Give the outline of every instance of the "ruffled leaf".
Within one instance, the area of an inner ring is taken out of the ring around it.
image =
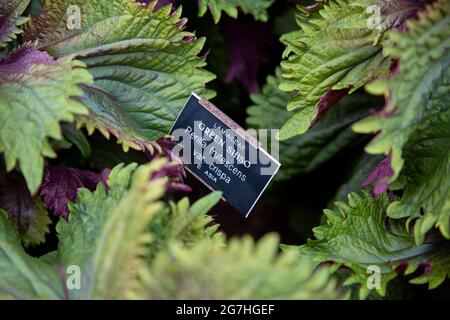
[[[177,203],[171,202],[169,207],[155,215],[150,224],[149,230],[153,234],[154,238],[150,245],[148,256],[151,260],[157,252],[161,250],[165,250],[168,244],[175,240],[180,241],[186,245],[192,245],[205,238],[217,238],[217,242],[223,236],[219,233],[216,233],[218,228],[218,224],[214,224],[213,218],[208,214],[213,207],[221,200],[221,192],[214,192],[200,199],[191,205],[187,197],[183,198]]]
[[[418,11],[422,10],[424,7],[423,3],[419,0],[375,0],[375,5],[379,7],[379,11],[381,14],[381,23],[385,23],[384,24],[400,31],[406,31],[407,28],[405,22],[409,19],[416,17]]]
[[[379,107],[383,100],[360,94],[355,94],[344,98],[313,127],[309,131],[302,135],[289,140],[279,142],[279,154],[282,165],[274,179],[283,180],[296,174],[312,171],[352,144],[359,140],[362,136],[352,132],[351,125],[366,116],[371,108]],[[282,91],[278,87],[281,81],[281,71],[276,69],[276,75],[267,77],[267,83],[260,94],[252,94],[251,98],[254,104],[247,109],[247,122],[253,129],[279,129],[290,116],[285,107],[291,95]],[[266,148],[271,152],[271,144]]]
[[[377,94],[384,94],[387,98],[387,104],[383,113],[369,117],[354,125],[355,131],[368,133],[381,131],[366,148],[368,153],[391,155],[391,165],[393,173],[386,183],[394,183],[392,188],[403,189],[403,196],[389,207],[388,212],[391,217],[399,218],[408,217],[412,219],[420,217],[415,227],[417,243],[422,243],[426,232],[436,225],[440,228],[444,236],[450,237],[448,206],[447,205],[450,186],[449,170],[450,146],[449,140],[450,116],[450,9],[446,1],[437,1],[419,15],[419,21],[411,21],[407,24],[409,33],[391,33],[392,46],[385,51],[400,60],[400,72],[387,80],[379,80],[368,86],[368,90]]]
[[[402,197],[391,204],[388,209],[389,216],[395,218],[407,218],[412,219],[419,218],[415,223],[416,242],[420,244],[424,241],[425,234],[435,226],[439,227],[443,235],[450,240],[450,210],[449,206],[450,198],[450,109],[425,124],[410,140],[406,146],[403,153],[405,160],[405,164],[399,178],[404,186]]]
[[[347,203],[341,202],[336,203],[338,210],[324,210],[328,220],[327,224],[314,229],[315,240],[309,240],[307,244],[299,248],[300,255],[309,255],[319,262],[331,261],[336,262],[338,266],[343,265],[352,269],[354,273],[345,283],[350,284],[360,284],[360,297],[365,298],[370,291],[367,282],[372,273],[368,272],[370,266],[378,267],[380,271],[380,287],[376,289],[379,294],[384,295],[388,281],[396,277],[399,270],[404,269],[407,274],[413,274],[419,267],[428,266],[421,275],[414,274],[412,283],[422,283],[429,282],[429,287],[434,288],[441,284],[450,274],[450,243],[439,238],[431,239],[420,246],[416,245],[413,234],[408,232],[404,223],[399,223],[387,220],[386,210],[388,205],[388,196],[384,194],[377,198],[373,198],[369,193],[364,192],[360,194],[353,193],[349,195]]]
[[[392,166],[394,174],[390,181],[396,180],[403,165],[402,148],[421,126],[432,117],[448,109],[450,77],[449,67],[450,63],[450,10],[444,1],[438,1],[435,5],[420,15],[420,21],[408,23],[410,33],[391,33],[391,39],[396,45],[385,49],[390,55],[399,58],[401,72],[389,79],[376,81],[368,86],[369,92],[377,94],[383,94],[387,97],[392,94],[385,111],[395,111],[394,115],[375,115],[361,121],[354,126],[355,131],[365,133],[382,131],[366,149],[368,153],[377,154],[392,154]]]
[[[43,183],[40,189],[40,194],[47,208],[51,209],[54,215],[57,216],[67,218],[68,210],[68,203],[73,202],[77,200],[77,193],[79,188],[85,188],[92,191],[95,190],[97,184],[101,182],[106,183],[106,180],[102,182],[102,175],[88,170],[65,167],[47,166],[45,170],[45,175]]]
[[[8,58],[0,63],[0,151],[5,153],[6,166],[9,171],[18,165],[24,176],[31,194],[36,192],[42,180],[44,163],[44,157],[56,157],[48,141],[49,137],[58,140],[62,138],[60,125],[61,121],[72,122],[75,115],[87,114],[87,110],[82,104],[71,98],[82,94],[82,90],[76,84],[81,83],[90,83],[93,79],[84,68],[82,63],[67,57],[55,60],[47,54],[39,51],[31,45],[25,45],[12,53]]]
[[[126,194],[131,184],[131,178],[136,169],[136,164],[132,164],[125,167],[122,165],[115,167],[110,173],[108,181],[108,191],[104,184],[99,184],[94,192],[84,189],[78,190],[77,202],[69,204],[70,213],[67,221],[61,219],[57,226],[57,231],[59,235],[59,241],[58,260],[63,265],[68,265],[72,263],[79,265],[83,265],[88,259],[91,254],[91,250],[101,233],[103,227],[111,213]]]
[[[388,74],[391,64],[391,58],[382,54],[382,45],[385,31],[396,27],[407,17],[411,17],[422,7],[413,5],[407,7],[407,13],[394,6],[388,1],[354,0],[334,0],[318,4],[313,11],[300,7],[300,12],[296,18],[301,30],[289,33],[283,36],[282,41],[287,45],[284,54],[285,59],[281,64],[284,69],[283,75],[285,79],[280,86],[282,90],[295,93],[288,103],[288,110],[295,112],[281,129],[280,138],[286,139],[305,132],[347,92],[351,93],[375,78]],[[382,2],[384,7],[374,14],[380,14],[380,25],[372,25],[373,13],[369,9]]]
[[[47,0],[43,15],[31,21],[26,31],[26,39],[38,39],[40,47],[54,56],[61,57],[73,55],[87,64],[88,69],[96,82],[82,86],[85,94],[81,99],[90,111],[88,117],[78,117],[80,124],[86,124],[89,133],[97,128],[107,137],[115,135],[122,144],[125,151],[130,147],[140,150],[145,149],[153,150],[151,142],[168,133],[170,128],[191,92],[195,92],[205,98],[211,98],[215,93],[205,89],[205,84],[213,79],[214,75],[204,70],[205,58],[198,56],[203,47],[205,39],[196,39],[194,34],[184,31],[187,20],[181,17],[181,6],[172,13],[169,5],[154,11],[156,0],[144,5],[133,0],[97,0],[93,1],[79,0],[70,2],[59,0]],[[81,29],[67,30],[65,13],[70,5],[77,5],[81,13]]]
[[[80,266],[83,274],[82,289],[77,292],[71,292],[71,298],[84,298],[109,299],[123,297],[128,287],[135,277],[134,271],[139,264],[143,255],[144,245],[149,242],[148,225],[152,216],[161,210],[161,203],[156,201],[162,196],[166,179],[162,178],[150,179],[153,173],[159,170],[165,161],[161,159],[153,162],[136,170],[136,165],[120,166],[113,169],[109,176],[108,182],[108,190],[100,183],[94,193],[86,189],[80,189],[77,203],[70,204],[70,213],[68,221],[62,220],[57,225],[59,244],[57,259],[58,263],[65,266],[74,264]]]
[[[25,10],[30,2],[30,0],[0,0],[0,48],[5,47],[10,40],[16,39],[17,35],[23,31],[19,27],[28,21],[28,18],[20,16]]]
[[[357,1],[353,0],[337,1],[333,0],[325,4],[321,4],[318,10],[311,12],[301,8],[297,20],[301,30],[289,33],[283,36],[282,40],[287,46],[284,53],[285,60],[281,64],[284,69],[283,75],[284,79],[280,85],[281,90],[295,93],[288,102],[288,111],[296,111],[291,118],[285,123],[280,132],[280,139],[286,139],[305,132],[312,125],[337,101],[350,90],[350,94],[369,81],[388,72],[391,62],[389,58],[382,56],[380,40],[382,32],[375,28],[369,29],[368,24],[369,14],[366,10],[366,5],[370,5],[372,1]]]
[[[170,242],[168,249],[159,252],[149,268],[143,269],[140,274],[140,282],[130,296],[131,298],[152,299],[337,299],[345,297],[337,288],[337,281],[330,276],[330,268],[321,268],[315,271],[315,264],[307,259],[302,259],[300,264],[294,252],[286,252],[278,254],[279,242],[277,237],[272,234],[265,237],[256,243],[249,237],[238,239],[231,239],[226,247],[206,239],[197,242],[188,248],[177,242]]]

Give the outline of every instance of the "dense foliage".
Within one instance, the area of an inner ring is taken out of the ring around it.
[[[450,3],[446,0],[331,0],[325,1],[253,0],[246,1],[224,0],[177,1],[167,0],[0,0],[0,278],[0,299],[261,299],[430,298],[450,287]],[[280,170],[250,219],[240,220],[231,207],[220,204],[221,192],[208,193],[171,158],[167,134],[191,91],[214,101],[244,127],[256,129],[279,129]],[[68,20],[78,13],[80,25]]]

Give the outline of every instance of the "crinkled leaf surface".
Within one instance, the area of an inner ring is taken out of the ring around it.
[[[71,201],[73,202],[77,200],[77,192],[79,188],[85,188],[89,190],[95,190],[97,184],[102,182],[102,175],[88,170],[58,166],[47,166],[45,170],[45,175],[43,183],[40,189],[40,194],[47,207],[52,210],[54,215],[67,218],[68,210],[67,204]]]
[[[0,0],[0,48],[5,47],[8,41],[16,38],[18,34],[22,32],[19,27],[28,21],[28,19],[24,17],[21,17],[21,15],[25,10],[30,2],[30,0]]]
[[[371,273],[367,272],[369,266],[377,266],[381,271],[380,288],[376,291],[384,296],[387,282],[397,276],[396,268],[407,265],[406,274],[414,273],[421,266],[425,267],[424,273],[414,278],[411,282],[416,283],[429,283],[430,288],[438,287],[450,274],[450,243],[441,238],[430,239],[418,247],[414,240],[414,236],[406,230],[405,224],[387,220],[386,210],[388,205],[388,199],[386,194],[374,199],[368,192],[350,194],[347,203],[341,202],[336,203],[338,211],[324,210],[328,220],[327,224],[314,229],[315,240],[309,240],[307,244],[299,248],[300,255],[309,255],[319,262],[332,261],[340,265],[345,265],[353,270],[354,275],[347,280],[346,284],[360,283],[360,298],[366,297],[370,290],[366,284]]]
[[[315,12],[309,12],[301,11],[297,18],[301,30],[289,33],[283,36],[282,40],[287,46],[284,53],[285,60],[281,64],[284,69],[283,75],[284,79],[279,86],[282,90],[294,93],[287,106],[289,111],[294,111],[292,117],[285,123],[280,132],[280,139],[286,139],[305,132],[311,125],[343,95],[348,91],[352,92],[374,78],[387,73],[391,62],[389,58],[383,56],[380,43],[381,31],[367,28],[369,15],[366,11],[366,6],[372,4],[372,1],[348,0],[337,1],[333,0],[325,4],[321,4]]]
[[[102,299],[135,298],[139,299],[176,297],[181,298],[233,298],[258,297],[263,298],[332,299],[345,297],[337,286],[337,282],[330,274],[330,268],[315,269],[316,264],[307,259],[299,263],[295,252],[278,254],[279,239],[272,235],[255,244],[252,239],[232,240],[226,248],[222,237],[211,237],[217,228],[211,227],[206,230],[204,224],[212,221],[205,214],[220,198],[220,193],[213,193],[190,206],[186,199],[172,205],[168,212],[158,200],[162,196],[167,179],[151,178],[162,169],[165,161],[159,159],[137,169],[135,165],[115,167],[109,177],[107,191],[101,183],[93,193],[82,188],[76,203],[70,205],[69,221],[61,220],[57,227],[60,241],[58,251],[48,254],[40,259],[32,258],[24,253],[10,223],[4,215],[0,216],[0,269],[2,273],[0,280],[1,296],[12,298],[65,298]],[[166,223],[167,243],[157,247],[154,258],[146,263],[143,259],[149,249],[149,245],[162,236],[156,232],[158,222],[164,222],[160,214],[170,214],[177,223],[173,225]],[[70,265],[78,265],[81,270],[81,290],[63,290],[64,276],[58,272]],[[35,292],[22,292],[22,281],[29,280],[25,285],[32,285]]]
[[[212,98],[213,92],[205,89],[205,84],[213,79],[214,75],[201,68],[205,66],[205,58],[198,56],[204,44],[204,39],[196,39],[194,34],[184,31],[187,20],[181,17],[181,6],[171,14],[171,6],[166,6],[154,11],[155,0],[147,5],[138,3],[133,0],[78,0],[69,2],[61,0],[47,0],[44,13],[29,24],[26,33],[28,39],[38,39],[40,47],[54,56],[61,57],[74,54],[77,58],[86,63],[89,71],[95,79],[94,84],[83,86],[84,94],[81,100],[88,106],[90,112],[88,117],[80,117],[80,122],[86,124],[90,132],[97,128],[107,137],[111,134],[117,136],[127,150],[129,146],[138,149],[151,148],[150,143],[168,132],[172,124],[191,92],[195,92],[205,98]],[[67,19],[65,15],[69,5],[77,5],[81,12],[81,30],[68,30],[66,25]]]
[[[154,170],[158,170],[162,161],[153,161],[150,165],[139,168],[134,176],[134,180],[129,192],[112,212],[104,227],[93,251],[92,260],[88,265],[92,268],[92,276],[93,282],[86,291],[86,296],[96,299],[108,299],[123,298],[134,285],[137,280],[135,272],[143,266],[143,257],[146,251],[146,247],[152,239],[148,231],[148,225],[153,216],[159,212],[164,205],[157,200],[164,194],[164,185],[167,180],[163,178],[148,180]]]
[[[176,225],[171,225],[171,221],[165,224],[163,215],[168,213],[164,208],[163,203],[158,201],[165,191],[167,178],[160,174],[165,168],[167,159],[160,158],[136,169],[136,165],[118,166],[109,174],[107,194],[100,184],[94,193],[84,192],[83,198],[81,191],[79,201],[71,206],[70,221],[66,224],[61,224],[60,235],[64,239],[65,247],[61,247],[59,252],[70,252],[68,257],[61,256],[68,263],[76,258],[88,273],[86,287],[81,293],[80,298],[114,299],[127,297],[130,290],[135,287],[137,279],[137,272],[142,266],[144,256],[148,256],[152,248],[159,251],[164,251],[167,247],[161,244],[169,239],[179,239],[187,242],[200,233],[200,228],[204,229],[206,223],[210,221],[206,216],[206,212],[219,200],[220,195],[216,193],[198,201],[189,208],[183,205],[179,206],[180,212],[173,210],[171,218],[175,221]],[[83,240],[76,243],[70,242],[74,239],[73,234],[80,234]],[[157,233],[152,232],[152,226],[158,229]],[[208,231],[203,231],[204,237],[208,236]],[[74,253],[74,246],[80,250]]]
[[[159,251],[149,268],[141,270],[141,280],[131,296],[133,298],[156,299],[337,299],[343,297],[342,291],[337,290],[337,281],[331,277],[329,268],[321,268],[315,271],[315,264],[306,258],[299,263],[295,253],[291,252],[278,254],[279,241],[273,234],[265,237],[257,243],[249,237],[238,239],[231,239],[227,246],[205,239],[199,241],[187,248],[178,242],[171,242],[167,250]]]
[[[359,132],[376,132],[381,131],[366,149],[370,154],[391,154],[393,174],[389,181],[395,183],[394,187],[404,189],[402,198],[390,205],[388,212],[390,216],[398,218],[407,217],[424,217],[416,225],[416,236],[419,243],[423,241],[424,235],[435,223],[446,237],[450,237],[448,204],[449,188],[449,170],[450,86],[450,8],[446,1],[437,1],[419,16],[419,20],[408,22],[409,33],[391,33],[391,39],[395,45],[385,50],[391,55],[400,59],[400,72],[390,79],[377,81],[367,87],[371,92],[390,96],[386,107],[387,115],[374,115],[354,125],[354,129]],[[420,215],[423,209],[425,216]]]
[[[416,238],[418,243],[423,242],[425,233],[431,229],[434,225],[438,226],[444,236],[450,239],[450,210],[449,206],[450,198],[450,110],[447,110],[424,124],[422,130],[417,130],[415,134],[410,140],[404,150],[405,164],[399,178],[405,183],[402,197],[389,205],[388,212],[389,216],[395,218],[420,218],[415,224]]]
[[[357,142],[362,136],[352,132],[351,125],[366,116],[371,108],[382,106],[382,99],[378,99],[365,95],[356,93],[344,98],[313,127],[303,135],[284,141],[279,141],[279,152],[282,165],[274,179],[284,180],[296,174],[311,171],[327,161],[353,143]],[[247,122],[253,129],[279,129],[290,116],[285,107],[291,95],[277,88],[281,80],[281,70],[276,70],[275,76],[269,76],[260,94],[252,94],[251,98],[254,104],[247,109]],[[270,145],[266,149],[273,152]]]
[[[421,125],[437,114],[447,110],[449,105],[450,66],[450,9],[445,1],[439,1],[420,16],[420,20],[408,23],[410,33],[391,33],[391,40],[397,45],[385,49],[389,54],[400,59],[400,73],[388,80],[378,80],[368,86],[369,91],[387,96],[392,93],[390,101],[385,111],[395,111],[395,115],[375,115],[363,120],[353,127],[358,132],[381,132],[367,148],[367,152],[375,154],[383,153],[387,155],[392,151],[392,164],[394,175],[391,181],[396,179],[403,165],[402,150],[404,145]]]
[[[207,11],[209,7],[215,23],[219,22],[223,11],[228,15],[233,18],[237,18],[238,14],[238,9],[241,9],[245,14],[249,14],[253,15],[256,20],[260,20],[266,22],[268,19],[268,14],[267,9],[273,4],[275,0],[248,0],[244,1],[236,0],[199,0],[199,16],[203,16]]]
[[[87,114],[86,108],[72,97],[82,94],[82,90],[78,87],[78,83],[90,83],[93,79],[84,68],[82,63],[67,57],[55,60],[46,53],[39,51],[31,45],[26,45],[14,51],[6,60],[0,62],[0,151],[4,153],[8,170],[12,170],[18,164],[24,176],[31,194],[36,192],[42,180],[44,163],[44,156],[51,157],[56,156],[48,141],[48,138],[61,139],[60,121],[72,122],[75,115]]]
[[[71,263],[79,265],[84,265],[92,253],[92,249],[101,233],[104,225],[114,209],[126,194],[130,186],[132,175],[136,169],[136,164],[131,164],[125,167],[122,165],[117,166],[111,172],[108,181],[108,191],[103,184],[98,184],[96,190],[93,192],[83,188],[78,191],[78,197],[77,202],[69,204],[69,208],[70,212],[68,221],[60,220],[57,226],[57,230],[59,237],[59,242],[58,259],[62,265],[67,265]]]
[[[71,298],[115,299],[123,297],[135,278],[135,271],[140,263],[144,254],[145,245],[150,241],[148,230],[148,225],[152,216],[161,210],[161,203],[157,202],[164,192],[165,178],[150,179],[153,173],[160,170],[165,160],[160,159],[138,169],[133,164],[126,167],[118,166],[111,172],[108,181],[108,190],[101,184],[97,185],[97,190],[93,192],[84,189],[80,189],[77,203],[70,205],[70,213],[68,222],[61,220],[57,226],[58,235],[60,239],[57,259],[60,264],[64,266],[76,264],[80,267],[83,274],[82,283],[82,290],[71,293]]]

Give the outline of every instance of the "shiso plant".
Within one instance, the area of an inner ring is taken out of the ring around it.
[[[0,0],[0,299],[384,299],[430,298],[450,287],[450,3],[446,0],[339,0],[305,1],[273,0],[203,0],[197,1],[133,0]],[[206,193],[171,157],[168,132],[191,92],[212,100],[245,127],[256,129],[278,129],[281,169],[250,219],[237,223],[231,208],[220,204],[221,192]],[[251,228],[256,225],[267,225],[263,232]],[[272,224],[274,211],[281,227]]]

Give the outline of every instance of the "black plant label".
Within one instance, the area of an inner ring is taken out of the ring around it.
[[[266,151],[262,148],[262,144],[250,133],[242,128],[210,102],[201,98],[194,93],[189,98],[175,122],[170,132],[172,139],[176,144],[172,151],[174,157],[184,163],[185,168],[211,189],[217,191],[221,191],[224,199],[244,216],[248,216],[262,194],[280,167],[280,163]]]

